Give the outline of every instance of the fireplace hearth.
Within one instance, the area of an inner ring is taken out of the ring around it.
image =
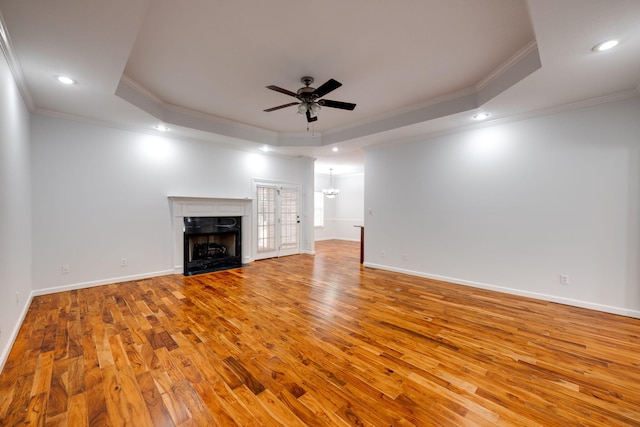
[[[184,275],[188,276],[198,274],[240,267],[242,266],[241,235],[242,217],[184,217]]]

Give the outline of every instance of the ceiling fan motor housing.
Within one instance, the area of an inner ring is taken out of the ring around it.
[[[302,88],[298,89],[297,93],[297,97],[301,100],[307,102],[311,102],[317,99],[317,95],[314,95],[315,89],[315,88],[307,86]]]

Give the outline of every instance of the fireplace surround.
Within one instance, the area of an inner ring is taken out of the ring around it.
[[[238,263],[226,268],[233,268],[253,261],[252,250],[253,233],[252,222],[252,199],[246,198],[229,198],[168,196],[172,219],[173,236],[172,240],[173,252],[172,256],[175,273],[187,274],[189,255],[189,249],[185,250],[186,232],[203,231],[204,224],[204,235],[209,234],[209,238],[201,236],[192,242],[191,251],[198,251],[196,258],[208,258],[214,258],[222,252],[229,253],[236,251],[234,257],[238,259]],[[235,228],[239,229],[235,244],[230,242],[231,235],[235,233]],[[187,218],[190,218],[192,226],[187,226]],[[212,271],[221,269],[214,266]],[[204,218],[217,218],[207,220]],[[230,226],[235,221],[234,226]]]

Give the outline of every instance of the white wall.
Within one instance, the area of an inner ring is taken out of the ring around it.
[[[365,264],[475,286],[494,289],[622,314],[640,317],[640,97],[603,105],[428,139],[418,143],[372,148],[365,153],[365,209],[372,208],[372,215],[366,215]],[[560,285],[560,273],[569,275],[570,284]]]
[[[29,155],[30,151],[29,120],[29,113],[22,99],[4,56],[0,53],[0,352],[0,369],[2,368],[27,308],[31,291],[31,192]],[[17,302],[16,293],[20,294]]]
[[[33,286],[37,293],[47,292],[50,288],[107,283],[172,272],[172,228],[168,196],[196,196],[205,197],[252,198],[252,177],[301,185],[303,193],[313,186],[313,163],[308,159],[289,159],[262,153],[236,150],[224,145],[197,141],[179,140],[166,135],[149,135],[43,116],[33,115],[32,120],[33,237]],[[313,251],[313,223],[304,226],[302,251]],[[61,274],[61,265],[69,265],[71,273]],[[123,268],[120,264],[121,258],[126,258],[128,265]]]
[[[348,175],[334,175],[333,178],[334,187],[340,189],[340,194],[333,199],[324,198],[325,213],[324,218],[325,227],[315,228],[315,240],[325,240],[332,239],[358,241],[360,240],[360,229],[353,226],[355,225],[364,225],[364,174],[350,174]],[[316,174],[315,185],[316,191],[322,191],[322,189],[329,188],[329,175],[320,174]]]

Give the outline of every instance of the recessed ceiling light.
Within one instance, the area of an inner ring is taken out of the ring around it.
[[[58,82],[67,85],[72,85],[77,83],[75,80],[67,76],[61,75],[54,76]]]
[[[262,150],[264,152],[268,152],[270,151],[270,147],[266,145],[264,145],[259,149]]]
[[[615,47],[619,44],[619,40],[609,40],[599,43],[592,48],[592,51],[597,52],[605,51],[611,49]]]
[[[479,113],[477,114],[476,114],[472,117],[474,120],[481,121],[486,119],[490,117],[490,114],[488,113]]]
[[[338,150],[338,147],[333,147],[332,150],[334,152],[338,152],[339,148]]]
[[[170,128],[165,125],[161,124],[154,127],[155,129],[161,132],[166,132],[170,130]]]

